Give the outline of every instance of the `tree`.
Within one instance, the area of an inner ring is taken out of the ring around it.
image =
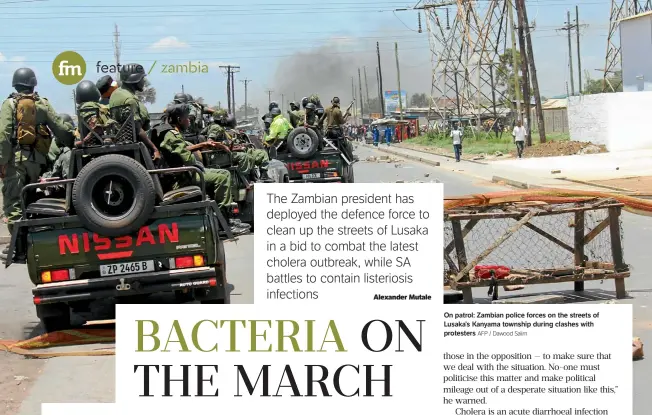
[[[150,81],[145,77],[145,84],[143,92],[136,92],[136,95],[141,102],[145,103],[154,104],[156,101],[156,88],[152,87]]]
[[[415,94],[411,96],[410,106],[417,107],[424,108],[429,107],[429,98],[427,94],[425,93],[421,93],[419,94]]]
[[[514,78],[515,75],[513,63],[513,56],[511,48],[506,50],[499,58],[499,64],[497,68],[496,79],[496,87],[505,97],[508,102],[507,104],[511,107],[511,103],[516,100],[516,95],[515,91]],[[520,69],[521,67],[521,55],[519,51],[517,51],[516,56],[518,72],[519,86],[519,91],[523,91],[523,81]]]
[[[603,79],[593,79],[591,76],[589,71],[585,71],[585,77],[586,81],[583,90],[583,94],[598,94],[603,93]],[[608,77],[608,79],[611,85],[618,86],[617,90],[615,92],[621,92],[623,91],[622,78],[622,71],[616,71],[613,75]],[[610,88],[607,88],[606,93],[614,92]]]

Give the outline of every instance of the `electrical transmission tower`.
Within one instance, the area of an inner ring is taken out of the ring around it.
[[[476,118],[479,122],[482,117],[499,117],[500,108],[509,100],[507,94],[509,84],[509,74],[504,74],[505,62],[501,63],[501,57],[505,54],[509,30],[507,14],[509,0],[491,0],[485,1],[454,0],[448,1],[427,2],[416,9],[422,9],[426,15],[426,25],[429,35],[433,69],[431,109],[431,116],[437,114],[445,121],[451,118]]]
[[[611,0],[611,7],[610,20],[603,78],[602,92],[617,92],[622,84],[622,78],[612,76],[621,70],[621,49],[620,40],[618,37],[618,28],[620,20],[629,17],[652,10],[652,0]]]

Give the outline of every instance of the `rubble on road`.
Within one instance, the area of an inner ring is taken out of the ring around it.
[[[380,163],[395,163],[404,162],[404,160],[395,157],[385,156],[379,156],[381,157],[374,156],[370,156],[365,159],[364,158],[364,162]]]
[[[633,339],[633,360],[640,360],[644,358],[643,344],[640,338],[636,337],[634,338]]]
[[[589,142],[567,141],[553,141],[525,148],[523,155],[524,158],[539,157],[549,157],[575,155],[604,153],[608,152],[605,145],[597,145]],[[517,155],[516,150],[511,152],[512,157]]]

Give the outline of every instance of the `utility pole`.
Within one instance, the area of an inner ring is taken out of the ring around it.
[[[379,85],[380,93],[381,111],[383,118],[386,116],[385,111],[385,106],[383,94],[383,89],[382,72],[380,54],[379,46],[379,42],[377,42],[377,49],[378,69],[378,73]]]
[[[380,83],[379,70],[377,66],[376,70],[377,84],[378,99],[379,105],[379,110],[383,118],[384,118],[384,110],[382,92],[382,88]]]
[[[268,95],[268,104],[271,104],[271,95],[274,91],[269,89],[265,91]]]
[[[239,66],[223,65],[219,67],[222,69],[226,69],[227,73],[227,87],[228,109],[229,113],[235,114],[235,94],[234,73],[239,72]]]
[[[395,56],[396,60],[397,76],[398,89],[399,99],[399,108],[400,120],[403,121],[403,116],[402,95],[400,79],[399,54],[398,56],[398,44],[399,43],[395,42]]]
[[[353,108],[354,113],[353,118],[357,125],[357,102],[356,97],[355,86],[354,77],[351,78],[352,82],[352,99],[354,103]]]
[[[535,100],[535,104],[540,143],[546,143],[545,123],[540,93],[534,56],[531,35],[531,31],[527,14],[527,9],[525,5],[525,0],[520,0],[522,7],[525,26],[527,29],[526,37],[527,45],[527,53],[532,84],[533,91]],[[531,133],[530,135],[530,141],[531,139]]]
[[[244,94],[245,102],[244,114],[245,122],[246,122],[248,115],[248,84],[252,81],[248,79],[243,79],[245,80],[240,80],[244,85],[244,90],[245,96]]]
[[[576,31],[577,49],[578,67],[579,82],[578,87],[578,91],[581,96],[582,94],[582,90],[583,86],[582,81],[582,67],[581,63],[580,44],[580,35],[579,12],[579,8],[576,4],[575,12],[576,10],[576,19],[575,23]]]
[[[115,56],[116,67],[119,67],[120,63],[121,46],[119,38],[120,36],[117,24],[114,24],[115,29],[114,30],[114,58]]]
[[[362,125],[364,125],[364,105],[362,96],[362,92],[361,73],[360,68],[358,68],[359,88],[360,109],[360,120]]]
[[[231,113],[235,115],[236,110],[235,95],[235,73],[238,73],[240,68],[239,66],[232,66],[231,69],[231,88],[232,100],[231,98],[232,106],[232,111]]]
[[[522,120],[521,103],[521,87],[519,79],[519,67],[518,56],[516,46],[516,37],[514,19],[513,13],[514,5],[514,0],[510,0],[508,6],[509,21],[509,25],[511,30],[512,56],[512,64],[514,75],[514,86],[516,103],[517,113],[517,120]]]
[[[523,10],[524,8],[524,4],[523,0],[517,0],[518,30],[519,42],[521,58],[521,71],[523,75],[523,89],[524,111],[525,115],[524,119],[526,122],[526,143],[528,147],[532,145],[530,130],[531,132],[530,111],[530,105],[531,101],[528,62],[529,57],[528,57],[526,49],[525,32],[525,22]]]
[[[284,94],[282,94],[282,98],[281,107],[282,113],[284,113]]]
[[[572,61],[571,32],[573,27],[570,20],[570,11],[567,11],[567,19],[566,26],[562,29],[567,31],[569,59],[570,79],[571,95],[575,95],[574,80],[573,62]]]
[[[368,85],[367,76],[366,66],[363,67],[364,71],[365,86],[366,96],[366,103],[368,107],[369,105],[369,101],[370,101]],[[369,111],[369,108],[368,109]]]
[[[183,83],[182,85],[182,93],[186,94],[185,93],[185,91]]]

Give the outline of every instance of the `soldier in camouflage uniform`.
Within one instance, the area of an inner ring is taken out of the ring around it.
[[[316,129],[318,125],[319,121],[319,117],[317,115],[316,108],[315,104],[308,102],[305,108],[305,124],[309,127]]]
[[[116,90],[112,94],[109,101],[109,108],[112,110],[118,107],[129,106],[134,115],[134,120],[136,123],[136,129],[138,137],[149,149],[153,156],[154,160],[159,160],[161,156],[158,150],[151,141],[147,133],[150,127],[150,117],[148,112],[144,105],[137,97],[135,92],[142,92],[144,89],[146,74],[142,65],[136,64],[127,64],[122,67],[120,75],[122,85]],[[121,124],[125,122],[128,115],[127,112],[119,115],[115,115],[116,121]]]
[[[41,182],[45,179],[67,179],[67,177],[69,170],[71,155],[71,149],[63,144],[57,137],[53,138],[48,156],[51,166],[49,170],[42,175]],[[74,122],[71,116],[67,114],[60,114],[60,118],[73,129],[75,135],[78,135]]]
[[[239,170],[246,176],[250,174],[255,167],[259,168],[263,181],[269,178],[267,174],[267,166],[269,162],[269,157],[266,151],[257,149],[247,148],[246,151],[237,151],[232,153],[233,160],[237,165]],[[227,131],[225,127],[234,127],[229,124],[229,116],[225,109],[217,109],[213,114],[213,122],[202,131],[202,135],[206,136],[208,140],[220,142],[223,142],[229,145],[233,142],[233,137]]]
[[[193,145],[184,140],[182,133],[184,129],[188,128],[190,123],[189,115],[190,109],[188,105],[182,104],[168,108],[167,114],[169,123],[172,128],[166,132],[161,141],[160,147],[164,157],[169,167],[196,166],[204,167],[193,153],[199,150],[218,147],[224,148],[224,145],[216,142],[207,142]],[[208,195],[215,200],[220,207],[229,207],[232,203],[231,178],[230,174],[227,170],[215,169],[204,169],[204,177],[206,182]],[[177,186],[181,187],[184,183],[178,183]]]
[[[109,110],[107,106],[100,104],[101,96],[99,89],[90,81],[85,80],[79,83],[76,89],[76,102],[78,106],[78,112],[80,119],[80,128],[82,137],[79,142],[80,146],[84,140],[93,142],[92,141],[95,136],[91,131],[95,132],[100,138],[111,132],[116,132],[119,127],[118,123],[110,117]]]
[[[299,107],[295,102],[290,102],[290,109],[289,113],[290,117],[290,122],[294,128],[296,128],[304,125],[305,119],[305,115],[304,111],[301,111]]]
[[[19,146],[16,135],[18,129],[15,123],[15,95],[13,94],[5,100],[0,108],[0,178],[2,183],[3,209],[4,214],[8,221],[9,232],[13,232],[13,223],[22,217],[21,200],[21,192],[25,185],[38,182],[48,163],[48,154],[52,140],[50,131],[57,136],[63,145],[71,147],[74,141],[73,131],[70,125],[63,121],[46,98],[36,95],[35,107],[36,111],[36,127],[37,139],[34,145],[27,147]],[[37,83],[35,73],[30,68],[20,68],[13,74],[12,85],[19,94],[33,94]],[[8,253],[8,247],[0,254],[5,260]]]

